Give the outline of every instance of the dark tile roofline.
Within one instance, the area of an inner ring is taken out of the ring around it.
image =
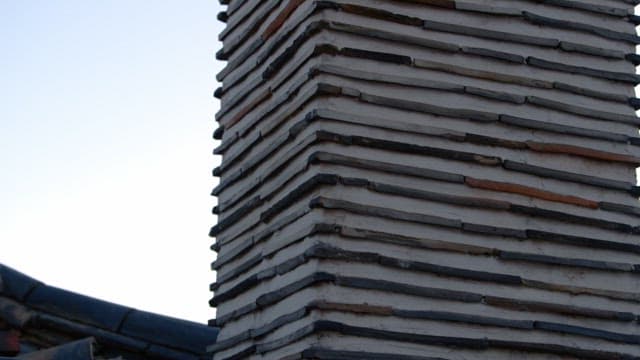
[[[21,302],[38,286],[42,285],[42,283],[5,265],[0,265],[0,293]]]
[[[83,339],[55,347],[15,357],[0,357],[0,360],[94,360],[94,351],[95,339],[91,337],[87,338]]]
[[[85,328],[88,332],[99,333],[105,330],[109,333],[144,341],[148,347],[159,346],[171,348],[197,355],[201,355],[205,353],[206,346],[214,342],[218,333],[218,329],[206,325],[162,315],[139,310],[47,285],[5,265],[0,264],[0,295],[14,300],[27,308],[80,325],[75,328],[81,333]],[[55,322],[47,325],[55,327]]]
[[[13,355],[19,353],[20,349],[19,337],[20,333],[14,330],[10,330],[2,329],[0,332],[0,355]]]

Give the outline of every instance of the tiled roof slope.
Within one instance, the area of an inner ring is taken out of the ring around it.
[[[88,338],[75,341],[58,346],[53,347],[42,350],[30,352],[16,357],[6,357],[0,356],[0,360],[81,360],[108,359],[100,356],[96,356],[95,339],[90,337]],[[120,357],[116,358],[110,358],[110,360],[123,359]]]
[[[211,305],[217,307],[217,318],[211,322],[222,329],[218,341],[209,348],[216,360],[247,359],[382,359],[415,360],[438,359],[640,359],[640,210],[635,170],[640,161],[639,119],[634,112],[640,105],[635,95],[638,38],[632,0],[232,0],[218,18],[228,24],[220,36],[224,46],[216,56],[228,62],[217,78],[224,84],[213,94],[222,100],[214,136],[222,142],[214,153],[223,155],[222,164],[212,172],[221,179],[212,194],[218,197],[218,223],[211,230],[218,256],[212,267],[218,273]]]
[[[89,297],[47,285],[0,263],[0,338],[0,343],[8,344],[8,348],[3,350],[0,346],[0,355],[12,355],[22,359],[56,359],[61,358],[82,360],[93,358],[93,341],[96,345],[98,358],[108,358],[120,356],[125,359],[200,359],[205,358],[206,345],[210,345],[217,337],[218,329],[192,322],[138,310]],[[66,352],[77,354],[76,357],[67,357]]]

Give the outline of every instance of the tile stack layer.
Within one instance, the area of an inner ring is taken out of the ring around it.
[[[635,171],[640,162],[639,101],[633,92],[640,79],[635,73],[638,17],[633,15],[634,0],[232,0],[218,17],[228,25],[220,35],[224,45],[216,56],[228,62],[217,78],[224,84],[215,93],[222,103],[213,137],[222,140],[214,153],[223,155],[223,163],[212,172],[221,179],[212,194],[218,197],[218,223],[211,230],[217,257],[212,266],[217,275],[210,304],[218,310],[212,325],[222,327],[217,342],[208,348],[216,360],[249,359],[386,359],[409,360],[446,359],[640,359],[640,209]]]

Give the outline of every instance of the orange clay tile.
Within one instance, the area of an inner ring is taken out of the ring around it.
[[[283,24],[295,10],[299,6],[305,1],[303,0],[290,0],[289,2],[279,15],[273,20],[265,30],[262,35],[262,39],[266,40],[275,34],[275,33]]]
[[[227,124],[224,124],[226,129],[230,129],[238,122],[248,113],[252,110],[259,104],[264,101],[268,100],[272,95],[270,89],[267,89],[266,91],[253,101],[245,106],[242,110],[237,113]]]
[[[613,153],[575,146],[549,143],[542,143],[530,141],[525,142],[529,148],[535,151],[555,153],[560,153],[581,156],[604,161],[622,162],[634,164],[640,164],[640,158],[633,156]]]
[[[502,192],[519,194],[545,200],[569,204],[595,209],[599,207],[598,202],[573,196],[565,195],[516,184],[471,178],[472,177],[465,177],[465,183],[471,187],[484,189]]]

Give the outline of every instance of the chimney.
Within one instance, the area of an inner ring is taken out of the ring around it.
[[[250,359],[393,360],[534,359],[640,359],[640,209],[635,171],[640,161],[640,140],[634,88],[640,78],[635,72],[638,17],[633,15],[634,0],[268,0],[229,0],[227,9],[218,17],[227,23],[220,37],[225,45],[216,56],[228,62],[217,78],[224,85],[215,92],[222,104],[214,137],[222,141],[214,151],[224,159],[214,173],[221,181],[213,191],[220,203],[214,210],[220,220],[211,230],[217,257],[212,266],[217,275],[210,304],[217,309],[218,340],[208,348],[215,360]]]

